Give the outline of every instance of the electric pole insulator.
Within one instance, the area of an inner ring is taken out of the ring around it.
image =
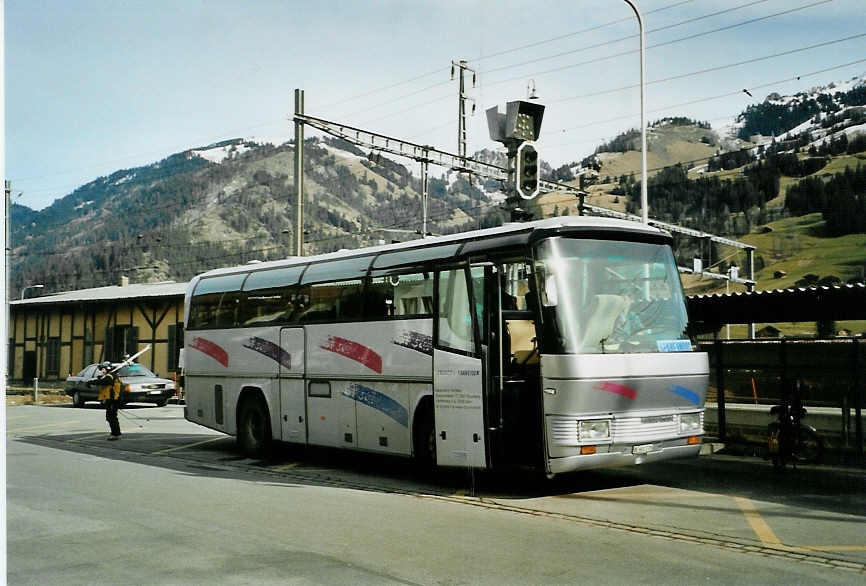
[[[532,144],[525,142],[518,147],[516,158],[516,168],[515,187],[519,196],[524,199],[532,199],[538,195],[540,186],[539,182],[538,167],[538,153]]]

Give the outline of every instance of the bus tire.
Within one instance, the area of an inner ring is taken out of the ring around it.
[[[413,446],[415,458],[417,463],[424,468],[433,468],[436,464],[436,447],[434,417],[432,406],[430,401],[425,401],[420,405],[415,417],[413,428]]]
[[[244,399],[240,407],[238,418],[237,441],[242,452],[247,456],[254,459],[263,459],[269,455],[272,443],[272,436],[269,412],[261,397],[253,396]]]

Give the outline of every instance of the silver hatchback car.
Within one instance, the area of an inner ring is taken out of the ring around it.
[[[154,403],[158,406],[164,406],[171,397],[175,395],[175,384],[173,380],[161,378],[142,365],[134,363],[121,367],[117,373],[123,386],[121,397],[124,403],[139,402]],[[73,398],[73,404],[77,407],[83,407],[86,401],[97,401],[100,388],[96,381],[99,376],[99,364],[93,364],[88,366],[76,375],[67,377],[64,389],[65,393]],[[114,363],[111,367],[115,367],[118,363]]]

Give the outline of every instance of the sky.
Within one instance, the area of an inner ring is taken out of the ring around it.
[[[16,203],[40,210],[87,182],[118,170],[152,163],[174,153],[232,138],[262,137],[279,142],[293,138],[294,88],[304,89],[306,114],[457,153],[458,81],[451,79],[451,60],[465,60],[476,73],[475,88],[467,75],[467,94],[477,108],[467,121],[468,151],[502,146],[490,140],[484,110],[526,97],[530,83],[546,108],[537,150],[554,167],[584,158],[604,141],[640,124],[640,54],[637,18],[623,0],[319,0],[315,2],[284,0],[5,0],[5,124],[6,170]],[[866,2],[862,0],[633,0],[642,12],[646,37],[646,103],[648,122],[667,116],[685,116],[720,126],[771,92],[788,94],[866,74]]]

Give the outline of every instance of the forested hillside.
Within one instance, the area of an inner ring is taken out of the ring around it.
[[[126,275],[134,282],[181,281],[210,268],[289,256],[294,238],[294,145],[234,139],[172,155],[151,165],[121,170],[90,182],[40,212],[12,205],[11,295],[27,284],[45,283],[44,293],[113,284]],[[840,88],[822,88],[788,97],[771,94],[764,102],[748,107],[725,132],[716,132],[708,123],[674,116],[653,122],[648,133],[650,216],[723,236],[747,239],[791,225],[784,219],[809,215],[809,237],[829,239],[866,232],[866,85],[856,78]],[[305,254],[311,254],[417,237],[422,225],[419,170],[337,139],[309,139],[305,144]],[[445,233],[498,225],[509,218],[500,206],[504,198],[501,182],[473,180],[450,171],[429,177],[429,233]],[[590,203],[633,213],[639,212],[639,132],[629,129],[595,149],[593,157],[602,164],[595,186],[588,187]],[[552,192],[525,204],[536,217],[577,213],[576,197]],[[574,178],[591,160],[557,166],[541,165],[542,177],[587,187],[586,177]],[[677,236],[677,254],[685,265],[695,256],[707,256],[701,242]],[[835,265],[840,278],[857,274],[866,263],[866,252],[860,257]],[[776,246],[772,254],[758,253],[759,270],[790,259]],[[505,166],[504,152],[485,150],[474,154],[477,159]],[[710,251],[708,261],[723,259],[721,251]]]
[[[44,283],[47,291],[69,290],[117,283],[122,274],[137,282],[185,280],[202,271],[219,266],[285,257],[292,251],[294,204],[292,143],[275,146],[236,139],[176,154],[152,165],[119,171],[86,184],[39,213],[17,205],[13,212],[12,291],[17,291],[23,284]],[[305,237],[307,254],[373,244],[421,229],[420,180],[402,165],[382,156],[369,156],[345,141],[310,139],[305,146]],[[430,179],[429,231],[439,233],[501,223],[504,216],[479,185],[455,174]],[[485,188],[499,189],[495,181]]]

